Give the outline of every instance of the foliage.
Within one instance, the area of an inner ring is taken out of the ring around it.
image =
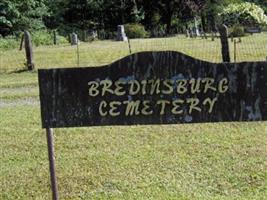
[[[143,25],[135,23],[136,24],[127,24],[125,25],[125,29],[126,35],[130,38],[144,38],[148,37],[149,34],[148,33],[145,29]]]
[[[53,44],[53,34],[52,32],[42,31],[36,31],[31,33],[32,37],[32,42],[34,46],[51,45]],[[0,49],[6,50],[10,49],[14,49],[19,48],[20,43],[20,39],[22,35],[20,32],[19,37],[13,36],[9,36],[4,38],[0,37]],[[64,44],[68,43],[68,40],[64,37],[60,35],[57,35],[57,43],[60,44]]]
[[[0,35],[4,36],[11,35],[17,35],[22,31],[27,30],[31,31],[50,30],[56,29],[65,35],[77,30],[85,31],[89,32],[93,30],[103,30],[106,34],[105,38],[111,38],[111,36],[116,29],[117,25],[124,24],[142,24],[151,34],[151,36],[161,36],[171,34],[186,29],[189,21],[191,21],[196,17],[202,19],[200,24],[206,32],[211,31],[216,31],[216,27],[218,23],[217,17],[219,13],[229,10],[232,4],[239,6],[249,4],[244,4],[245,0],[156,0],[99,0],[0,0]],[[262,18],[260,16],[264,10],[267,11],[267,1],[257,0],[247,0],[256,4],[263,8],[262,10],[258,7],[254,9],[246,8],[246,13],[239,22],[248,16],[253,19],[248,22],[253,23],[262,23]],[[237,12],[243,12],[241,7]]]
[[[18,9],[17,8],[15,3],[8,0],[2,0],[0,3],[0,34],[5,35],[7,35],[13,28],[14,30],[14,25],[19,17],[20,14]]]
[[[33,32],[32,37],[33,44],[36,46],[47,45],[52,45],[54,41],[53,40],[53,34],[51,32],[41,31],[35,31],[37,32]],[[67,39],[65,37],[61,36],[57,36],[57,40],[58,44],[61,44],[68,43]]]
[[[229,29],[229,35],[233,37],[241,37],[245,36],[245,30],[243,26],[239,25],[235,25]]]
[[[27,30],[38,30],[44,28],[45,28],[43,21],[43,17],[47,16],[49,15],[47,6],[46,5],[46,1],[48,0],[21,0],[23,1],[15,0],[1,0],[0,5],[0,34],[5,35],[9,34],[13,34],[20,31]]]
[[[229,26],[232,26],[236,24],[241,24],[245,26],[248,25],[267,25],[267,17],[264,13],[264,10],[258,6],[252,3],[242,3],[238,4],[231,4],[224,8],[222,12],[219,14],[223,23]]]
[[[19,41],[15,38],[10,36],[6,38],[1,38],[0,36],[0,49],[6,50],[10,49],[19,48]]]

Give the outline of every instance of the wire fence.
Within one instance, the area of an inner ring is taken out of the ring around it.
[[[78,46],[71,46],[70,44],[33,47],[34,60],[35,68],[50,68],[73,67],[99,66],[108,64],[128,55],[131,53],[146,51],[177,51],[186,54],[195,58],[211,62],[218,63],[222,62],[221,49],[221,42],[219,36],[213,38],[211,34],[208,34],[206,38],[202,37],[194,37],[196,38],[187,37],[183,34],[178,34],[171,37],[139,39],[132,39],[128,42],[119,42],[112,40],[101,40],[90,42],[79,42]],[[240,38],[229,38],[231,62],[258,61],[266,61],[267,57],[267,32],[262,32]],[[5,51],[0,50],[0,72],[7,72],[25,69],[26,58],[24,50],[20,51],[19,48]]]

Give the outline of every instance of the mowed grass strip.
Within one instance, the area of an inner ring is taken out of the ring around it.
[[[27,99],[36,99],[37,102],[39,98],[39,93],[37,77],[37,73],[33,72],[22,72],[20,73],[4,74],[0,74],[0,107],[2,107],[9,104],[12,105],[16,105],[15,101],[25,101]]]
[[[55,136],[56,163],[60,197],[64,199],[209,199],[264,199],[267,195],[267,123],[220,123],[218,124],[200,124],[188,125],[109,127],[62,129],[55,129]],[[45,131],[41,129],[39,107],[25,106],[0,108],[1,155],[0,160],[1,165],[0,180],[1,194],[0,199],[50,199],[48,164]]]
[[[34,63],[37,68],[73,67],[82,66],[80,67],[91,66],[96,66],[108,64],[126,56],[130,54],[128,42],[119,42],[109,40],[105,41],[97,41],[89,43],[81,43],[78,50],[76,46],[64,45],[34,47]],[[134,39],[130,40],[131,52],[134,53],[144,51],[162,51],[169,50],[181,52],[198,59],[217,63],[222,62],[220,38],[216,38],[213,42],[211,38],[205,39],[197,38],[189,39],[182,35],[176,37],[149,39]],[[248,36],[242,38],[242,42],[237,44],[237,50],[236,54],[237,58],[236,62],[251,61],[266,61],[267,43],[267,33],[262,33]],[[25,68],[25,52],[17,49],[0,52],[0,71],[5,72],[19,70]],[[229,38],[231,59],[234,63],[234,44]]]

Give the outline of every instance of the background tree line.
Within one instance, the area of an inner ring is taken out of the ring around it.
[[[243,1],[245,0],[154,0],[1,0],[0,5],[0,35],[5,36],[18,34],[25,29],[33,31],[44,30],[53,30],[57,29],[62,34],[77,30],[82,30],[86,31],[91,30],[103,30],[106,34],[114,32],[118,24],[141,24],[152,36],[161,33],[164,35],[174,33],[180,31],[194,23],[196,17],[201,28],[205,31],[211,31],[215,29],[218,22],[219,13],[223,13],[223,9],[230,5],[235,3],[252,2],[258,5],[267,13],[267,1],[257,0]],[[226,16],[221,17],[228,23],[232,23]],[[228,15],[231,16],[231,8]],[[239,20],[240,23],[245,20]]]

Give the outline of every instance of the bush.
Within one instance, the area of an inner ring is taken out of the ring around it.
[[[37,31],[39,32],[35,32],[31,33],[33,46],[34,45],[36,46],[47,45],[52,45],[54,41],[53,40],[53,33],[41,31]],[[19,48],[19,47],[23,33],[21,33],[16,36],[10,36],[3,38],[0,35],[0,49],[7,50],[12,49]],[[59,44],[63,44],[68,43],[68,41],[65,37],[58,35],[57,36],[57,43]]]
[[[53,33],[51,32],[41,31],[37,31],[39,32],[33,32],[32,35],[32,41],[35,46],[48,45],[53,45],[54,42],[53,37]],[[68,41],[65,37],[57,35],[57,43],[60,44],[68,43]]]
[[[57,35],[57,43],[60,44],[65,44],[69,43],[67,38],[63,36],[59,35]]]
[[[6,50],[11,49],[19,48],[19,42],[20,41],[16,40],[16,38],[12,37],[1,38],[0,36],[0,49]]]
[[[235,25],[229,29],[229,35],[233,37],[241,37],[245,36],[245,30],[243,26],[239,25]]]
[[[230,4],[221,11],[223,12],[219,13],[220,18],[221,16],[222,23],[227,24],[225,25],[231,26],[235,24],[250,25],[267,25],[267,17],[264,12],[264,10],[260,7],[253,3],[250,3],[246,2],[244,3],[234,4]]]
[[[126,35],[130,38],[145,38],[149,36],[148,32],[145,29],[143,25],[139,24],[135,23],[137,24],[127,24],[123,27],[125,27],[125,31]]]

